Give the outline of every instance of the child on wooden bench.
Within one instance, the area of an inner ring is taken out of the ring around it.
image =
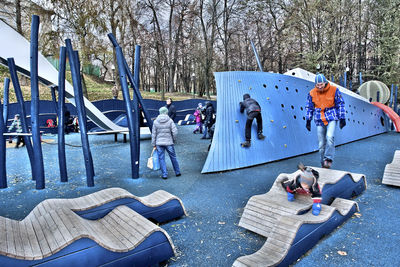
[[[320,214],[321,208],[321,191],[317,180],[319,177],[319,173],[315,170],[309,167],[305,167],[301,162],[298,167],[301,171],[300,175],[295,178],[296,179],[283,181],[281,182],[283,187],[287,193],[287,197],[290,202],[294,201],[294,193],[311,195],[313,202],[312,210],[312,214],[316,216]]]

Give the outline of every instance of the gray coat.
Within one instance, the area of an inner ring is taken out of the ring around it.
[[[152,133],[152,146],[158,145],[159,146],[164,146],[173,145],[176,140],[177,135],[178,131],[176,126],[172,120],[169,116],[165,114],[160,114],[156,119],[153,124]]]

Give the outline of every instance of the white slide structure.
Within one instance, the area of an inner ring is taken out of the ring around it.
[[[7,58],[14,58],[18,72],[19,72],[29,77],[30,71],[30,43],[26,39],[0,19],[0,34],[1,38],[0,43],[0,63],[7,66]],[[110,120],[87,99],[84,97],[84,104],[86,109],[87,117],[101,128],[107,131],[128,131],[128,129],[117,125]],[[38,60],[38,65],[39,81],[48,86],[58,86],[58,71],[39,51]],[[65,80],[65,85],[66,97],[69,102],[75,105],[73,86]]]

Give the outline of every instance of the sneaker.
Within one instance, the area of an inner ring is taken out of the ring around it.
[[[166,180],[168,177],[162,177],[162,179]]]
[[[241,143],[241,146],[244,147],[250,147],[251,145],[250,141],[246,141],[243,143]]]
[[[258,139],[262,140],[265,139],[265,136],[261,133],[258,134]]]
[[[324,163],[323,161],[322,167],[325,168],[330,169],[332,164],[332,161],[328,159],[329,160],[324,160]]]
[[[181,173],[177,174],[176,173],[176,177],[180,177],[181,175]]]

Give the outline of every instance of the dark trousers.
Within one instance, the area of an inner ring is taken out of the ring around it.
[[[260,112],[256,111],[255,111],[248,114],[246,124],[245,131],[245,135],[246,141],[250,141],[251,139],[251,128],[254,118],[256,118],[257,124],[257,128],[258,128],[257,132],[258,134],[262,133],[263,126],[262,123],[262,117]]]
[[[16,147],[20,147],[19,146],[22,142],[22,147],[23,145],[24,147],[25,143],[23,136],[17,136],[17,138]]]

